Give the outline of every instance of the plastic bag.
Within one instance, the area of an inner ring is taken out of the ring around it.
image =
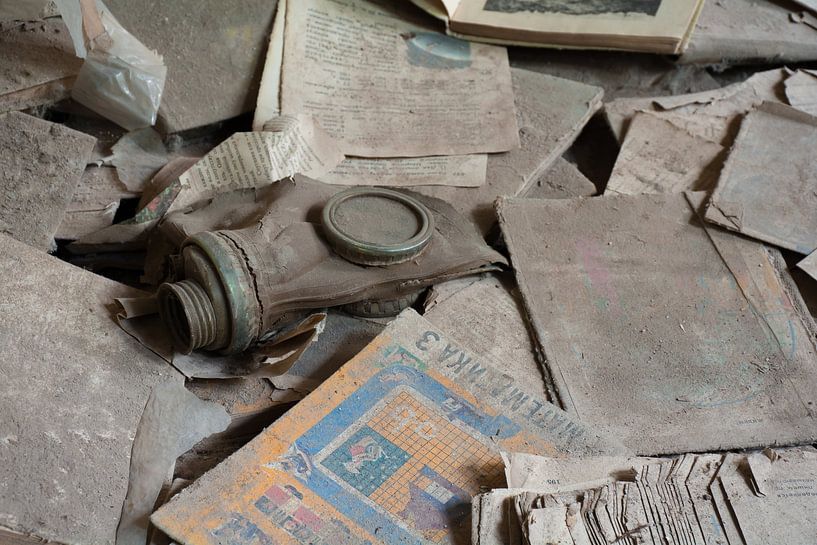
[[[89,21],[88,12],[83,15],[80,0],[55,0],[72,37],[77,55],[86,58],[72,90],[72,98],[92,110],[129,130],[139,129],[155,124],[166,77],[166,67],[160,55],[148,48],[121,26],[102,2],[95,1],[98,19]],[[95,31],[88,29],[95,24],[102,27]]]

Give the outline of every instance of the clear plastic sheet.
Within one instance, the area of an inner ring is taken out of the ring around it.
[[[72,90],[72,98],[99,114],[129,130],[139,129],[155,124],[166,77],[166,67],[161,56],[148,48],[121,26],[102,2],[96,0],[96,9],[104,32],[103,36],[88,36],[88,13],[85,18],[86,34],[83,33],[83,16],[79,0],[55,0],[72,37],[77,55],[86,59]]]

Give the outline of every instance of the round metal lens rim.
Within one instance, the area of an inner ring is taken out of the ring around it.
[[[388,258],[407,253],[406,259],[411,259],[426,247],[431,240],[434,230],[434,221],[432,213],[424,204],[409,196],[393,190],[378,188],[352,188],[338,193],[331,198],[324,207],[322,213],[322,222],[328,233],[335,241],[352,248],[359,253],[377,258]],[[348,200],[363,196],[377,196],[386,197],[399,202],[414,211],[420,218],[421,226],[417,234],[406,241],[398,244],[379,244],[362,241],[345,234],[338,226],[335,220],[335,215],[340,205]]]

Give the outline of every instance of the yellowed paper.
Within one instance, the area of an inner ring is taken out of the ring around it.
[[[711,190],[716,183],[722,166],[724,148],[719,144],[694,135],[666,120],[647,113],[638,113],[634,117],[620,151],[604,194],[636,194]]]
[[[292,116],[282,116],[264,124],[264,131],[237,133],[215,148],[202,159],[179,177],[181,191],[168,210],[173,211],[226,191],[264,186],[295,174],[318,177],[332,169],[343,159],[343,155],[331,137],[317,125],[313,119],[305,115]]]
[[[508,151],[519,146],[507,52],[504,48],[462,41],[409,22],[411,14],[402,3],[380,3],[364,0],[304,0],[287,5],[281,92],[281,109],[284,114],[306,113],[314,116],[320,125],[339,142],[344,154],[363,157],[412,157],[436,155],[457,155]]]
[[[287,0],[278,0],[277,9],[271,33],[261,82],[252,127],[254,131],[261,131],[265,123],[280,115],[280,95],[281,73],[284,45],[284,31]]]
[[[409,158],[381,159],[348,158],[331,171],[317,179],[326,183],[338,185],[372,185],[392,187],[402,187],[434,185],[461,187],[479,187],[485,183],[488,158],[486,154],[476,154],[461,156],[440,156]]]
[[[602,47],[641,50],[666,53],[679,53],[685,45],[703,3],[699,0],[678,0],[658,2],[558,2],[538,0],[461,0],[451,19],[450,26],[453,31],[491,39],[500,39],[550,44],[559,46]]]
[[[775,69],[754,74],[746,80],[720,89],[698,93],[668,97],[638,98],[617,99],[605,105],[605,114],[611,127],[619,142],[623,141],[629,124],[636,112],[642,111],[649,112],[668,121],[694,135],[726,146],[730,144],[737,132],[740,117],[765,101],[782,102],[781,85],[791,73],[785,69]]]

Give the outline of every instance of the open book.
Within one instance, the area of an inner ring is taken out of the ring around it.
[[[589,49],[617,49],[679,55],[685,48],[705,0],[411,0],[417,5],[434,16],[447,22],[449,33],[474,40],[510,44]]]

